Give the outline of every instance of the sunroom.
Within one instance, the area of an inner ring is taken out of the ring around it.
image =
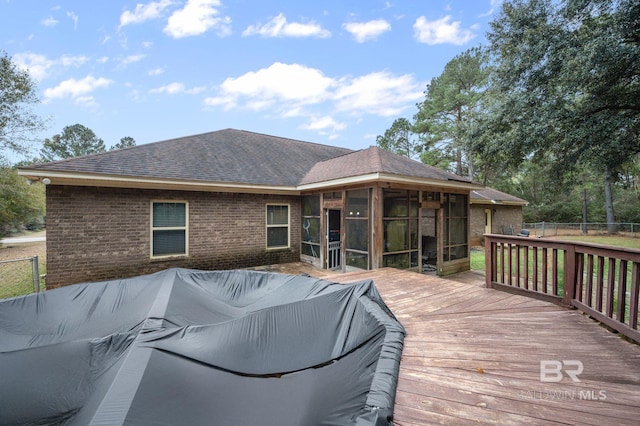
[[[389,267],[446,275],[469,269],[469,188],[462,184],[460,188],[435,187],[378,182],[366,187],[347,187],[303,194],[301,204],[301,260],[312,263],[317,267],[343,271],[375,269]]]

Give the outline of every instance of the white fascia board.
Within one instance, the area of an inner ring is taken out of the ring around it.
[[[480,185],[468,182],[452,181],[432,179],[416,178],[405,176],[380,173],[373,173],[296,186],[284,186],[221,182],[168,179],[87,173],[20,168],[17,174],[31,180],[39,181],[47,177],[52,185],[69,185],[101,187],[184,190],[189,191],[255,193],[290,195],[299,195],[305,191],[310,191],[339,186],[355,185],[376,182],[388,182],[422,186],[433,186],[443,188],[468,189],[473,190],[481,187]]]
[[[473,205],[494,205],[517,206],[525,206],[529,204],[528,202],[508,201],[495,200],[481,199],[477,199],[471,198],[469,202]]]
[[[447,188],[464,189],[475,190],[473,189],[483,188],[483,186],[472,182],[468,182],[451,180],[444,180],[434,179],[418,178],[399,175],[384,174],[380,174],[380,180],[390,182],[428,186],[433,186]]]
[[[297,195],[301,193],[293,186],[278,186],[236,183],[153,178],[149,177],[136,177],[96,174],[67,172],[24,168],[18,170],[18,174],[33,181],[41,181],[45,178],[49,179],[51,185],[70,185],[100,187],[151,189],[160,189],[213,192],[229,192],[265,194]]]
[[[297,188],[300,192],[316,190],[331,187],[359,184],[374,182],[389,182],[409,185],[439,187],[442,188],[469,189],[471,190],[481,188],[484,186],[470,182],[466,182],[421,178],[383,173],[373,173],[369,174],[337,179],[308,184],[299,185]]]
[[[331,187],[340,186],[351,185],[371,182],[376,181],[380,179],[380,173],[371,173],[371,174],[355,176],[353,177],[341,178],[328,181],[324,181],[315,183],[299,185],[297,188],[300,192],[318,190]]]

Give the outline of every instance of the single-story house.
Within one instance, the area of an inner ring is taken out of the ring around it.
[[[475,189],[471,191],[470,200],[470,213],[471,233],[470,242],[472,246],[484,245],[483,234],[504,234],[515,235],[519,233],[522,227],[523,221],[523,207],[529,204],[527,201],[492,188],[485,187],[480,189]]]
[[[445,275],[469,269],[470,226],[469,203],[470,192],[482,187],[470,180],[375,147],[357,151],[233,129],[207,133],[141,145],[125,149],[20,168],[19,175],[46,184],[47,222],[47,287],[138,275],[172,267],[204,269],[232,269],[304,260],[322,268],[344,270],[389,267],[423,270],[427,268]]]

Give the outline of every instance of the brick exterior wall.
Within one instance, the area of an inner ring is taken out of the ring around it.
[[[492,233],[501,235],[503,227],[512,226],[516,235],[521,229],[522,225],[522,206],[516,206],[497,205],[477,204],[472,204],[470,209],[471,245],[474,246],[484,245],[483,235],[485,231],[485,209],[491,208],[497,210],[492,216]]]
[[[81,187],[48,185],[47,193],[47,289],[75,283],[127,277],[149,273],[172,267],[180,267],[210,270],[231,269],[298,261],[300,257],[300,197],[288,196],[110,188]],[[189,202],[188,257],[165,259],[150,259],[150,209],[152,200],[184,201]],[[290,249],[266,250],[266,206],[269,202],[290,204]]]

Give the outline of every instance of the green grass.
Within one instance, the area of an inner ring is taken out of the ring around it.
[[[597,235],[591,236],[576,235],[572,236],[561,236],[553,237],[553,239],[568,241],[575,241],[620,247],[636,249],[640,249],[640,238],[636,238],[620,236]]]
[[[24,262],[6,263],[0,264],[0,299],[9,298],[29,294],[34,292],[34,287],[32,275],[32,267],[31,262],[23,261]],[[46,274],[46,267],[44,262],[39,262],[39,275]],[[44,285],[41,279],[40,284],[41,290],[44,290]]]
[[[476,270],[484,272],[485,270],[485,251],[478,249],[472,249],[470,255],[471,270]]]

